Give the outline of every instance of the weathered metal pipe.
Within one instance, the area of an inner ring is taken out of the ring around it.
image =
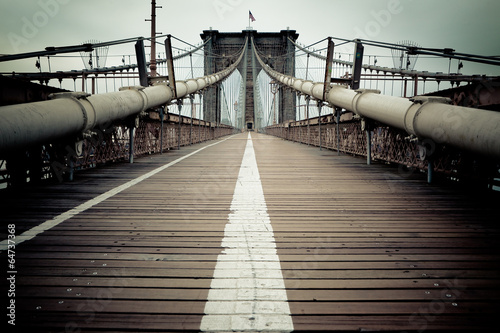
[[[360,89],[355,91],[342,86],[335,85],[330,87],[326,95],[326,102],[336,107],[340,107],[360,115],[406,131],[422,140],[430,139],[437,143],[446,144],[495,158],[500,158],[500,112],[469,108],[450,105],[445,98],[418,96],[410,100],[398,97],[380,95],[380,91]],[[305,81],[284,75],[272,69],[263,62],[253,46],[256,57],[267,74],[282,84],[319,100],[323,99],[324,84]]]
[[[170,103],[174,97],[172,89],[166,85],[157,85],[149,87],[124,87],[118,92],[93,95],[82,93],[64,93],[54,95],[55,99],[47,101],[6,106],[0,107],[0,155],[10,151],[43,142],[47,142],[66,137],[76,136],[86,131],[139,113],[145,110]],[[219,72],[199,78],[191,79],[184,81],[176,81],[178,100],[185,97],[220,81],[228,77],[237,67],[243,56],[245,48],[234,64]]]

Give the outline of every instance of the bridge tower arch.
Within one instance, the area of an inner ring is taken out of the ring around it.
[[[236,57],[247,39],[247,53],[238,68],[244,83],[244,111],[241,115],[243,119],[239,119],[237,124],[242,124],[243,128],[249,130],[257,127],[254,100],[254,86],[259,73],[263,69],[253,55],[251,44],[252,36],[258,50],[262,52],[263,58],[272,68],[288,75],[295,76],[295,46],[290,40],[297,41],[298,35],[295,30],[283,30],[279,32],[258,32],[254,30],[244,30],[240,32],[220,32],[216,30],[204,30],[201,36],[204,42],[208,41],[204,48],[204,75],[211,74],[221,70],[236,60]],[[204,93],[204,113],[206,121],[220,122],[221,108],[219,87],[215,86],[207,89]],[[279,122],[295,120],[295,94],[280,87],[279,96]]]

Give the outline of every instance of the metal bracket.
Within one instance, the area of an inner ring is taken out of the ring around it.
[[[141,91],[145,89],[145,87],[141,86],[123,86],[125,87],[120,87],[119,90],[120,91],[130,90]]]
[[[80,108],[81,109],[84,123],[82,130],[86,130],[88,126],[89,122],[89,116],[86,107],[79,100],[87,100],[87,97],[91,96],[91,94],[84,92],[63,92],[59,93],[53,93],[48,96],[49,100],[66,99],[70,99],[77,103]],[[94,114],[91,122],[95,122],[96,116],[96,112],[92,104],[88,101],[87,101],[90,105]]]
[[[433,103],[450,104],[451,100],[450,98],[435,96],[415,96],[409,100],[414,104],[408,108],[404,117],[404,125],[407,132],[411,134],[415,134],[415,121],[425,105],[429,103]]]
[[[177,93],[175,75],[173,60],[171,41],[171,35],[167,35],[167,37],[165,40],[165,49],[167,61],[168,73],[169,82],[171,87],[173,91],[173,95],[176,99],[177,97]]]
[[[333,104],[329,102],[326,102],[325,106],[326,106],[334,110],[335,111],[337,107]]]
[[[354,113],[358,114],[357,108],[357,104],[360,97],[365,94],[367,93],[380,94],[381,92],[380,90],[370,89],[357,89],[355,90],[356,94],[353,98],[352,103],[352,109]]]
[[[373,124],[374,125],[372,120],[370,118],[362,117],[361,120],[361,130],[364,131],[370,131],[374,128]]]
[[[432,96],[416,96],[412,98],[410,98],[410,101],[416,104],[423,104],[421,105],[428,103],[436,103],[451,104],[452,100],[451,99],[446,97]]]
[[[380,94],[381,92],[380,90],[374,89],[368,89],[363,88],[359,89],[356,89],[355,92],[359,94],[369,93]]]
[[[84,92],[62,92],[60,93],[53,93],[49,94],[48,98],[51,100],[59,99],[64,98],[69,98],[80,99],[85,98],[91,96],[91,94]]]
[[[359,114],[355,113],[354,114],[352,119],[355,120],[361,120],[361,116]]]
[[[328,37],[328,41],[327,54],[326,62],[325,75],[323,93],[322,100],[326,100],[326,96],[331,88],[331,80],[332,72],[333,60],[334,46],[334,42],[332,41],[332,37]]]
[[[408,136],[403,139],[409,142],[414,143],[417,145],[419,152],[419,157],[421,161],[429,160],[432,157],[436,150],[436,143],[430,139],[426,139],[422,140],[415,135],[413,134],[412,134]]]
[[[129,90],[136,91],[140,96],[143,102],[143,106],[141,111],[140,112],[141,114],[145,112],[147,109],[148,102],[148,98],[146,94],[141,92],[147,87],[139,86],[126,86],[124,87],[119,88],[119,91],[124,91]]]
[[[135,128],[139,128],[140,124],[140,115],[135,115],[137,116],[132,116],[130,119],[130,123],[129,123],[130,125],[128,126]]]
[[[163,85],[170,86],[170,83],[168,79],[168,76],[158,76],[154,77],[151,77],[150,79],[150,83],[152,86]]]
[[[406,137],[404,137],[404,140],[414,143],[414,142],[418,142],[419,140],[416,135],[412,134]]]
[[[422,162],[426,160],[431,162],[432,158],[436,152],[437,148],[437,145],[433,140],[427,139],[423,140],[417,140],[417,144],[419,151],[419,156]]]
[[[84,141],[82,140],[77,140],[75,143],[75,152],[77,156],[81,156],[83,155],[83,151]]]

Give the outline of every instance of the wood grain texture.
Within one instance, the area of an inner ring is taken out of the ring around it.
[[[253,133],[253,143],[295,330],[311,331],[486,331],[494,328],[500,298],[499,197],[492,194],[471,193],[459,188],[426,184],[425,175],[400,172],[398,168],[380,164],[365,166],[365,160]],[[16,299],[18,327],[37,332],[91,331],[126,332],[199,331],[220,247],[248,134],[242,134],[207,149],[120,193],[22,244],[16,249],[17,285]],[[110,189],[199,148],[202,144],[139,159],[133,164],[118,164],[80,173],[74,182],[29,189],[16,193],[0,192],[2,207],[1,224],[16,223],[16,232],[20,233]],[[6,263],[6,255],[2,252],[1,260]]]

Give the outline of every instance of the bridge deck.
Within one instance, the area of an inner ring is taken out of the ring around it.
[[[254,187],[235,196],[235,184],[244,185],[246,178],[240,172],[248,134],[241,134],[212,143],[207,143],[137,160],[134,165],[118,164],[78,174],[76,182],[38,188],[29,193],[1,193],[3,224],[15,223],[17,236],[35,226],[81,204],[79,211],[42,225],[44,232],[16,246],[16,325],[43,331],[130,331],[137,332],[199,330],[228,331],[237,330],[267,330],[259,326],[259,310],[269,306],[272,310],[262,310],[269,331],[290,331],[291,327],[283,320],[272,317],[278,307],[290,312],[294,330],[390,330],[399,331],[482,330],[494,327],[498,310],[500,266],[498,246],[498,199],[426,184],[423,176],[380,165],[366,166],[364,160],[252,133],[252,140],[265,202],[246,198],[259,195]],[[265,220],[265,213],[249,213],[267,207],[270,225],[246,238],[227,229],[228,219],[238,219],[236,210]],[[235,304],[236,313],[255,325],[238,327],[235,320],[224,329],[203,322],[205,312],[224,322],[224,315],[232,310],[230,304]],[[88,200],[190,153],[193,154],[144,180],[86,205]],[[284,283],[286,307],[279,306],[276,292],[283,290],[280,280]],[[279,259],[278,266],[272,260],[274,243]],[[255,281],[267,283],[260,294]],[[246,303],[253,309],[249,315],[242,310]],[[222,288],[222,295],[212,293],[215,288]],[[244,199],[238,207],[235,201],[240,195]],[[266,301],[265,306],[255,305],[254,301]],[[2,261],[7,266],[7,259],[3,250]],[[251,172],[251,166],[245,164],[242,168]]]

